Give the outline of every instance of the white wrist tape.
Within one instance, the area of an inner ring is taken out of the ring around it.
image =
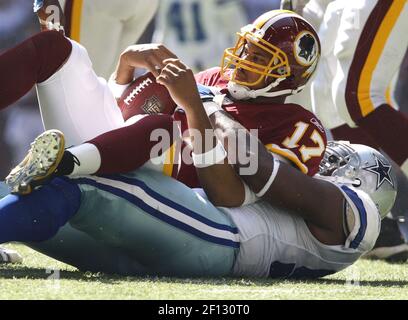
[[[280,164],[279,160],[274,159],[274,165],[272,173],[266,184],[264,186],[257,194],[256,192],[256,196],[260,198],[268,191],[275,179],[279,169]]]
[[[223,146],[220,141],[218,141],[216,146],[211,150],[205,153],[201,154],[195,154],[193,151],[192,156],[193,162],[196,168],[205,168],[221,162],[227,157],[227,154]]]
[[[117,99],[121,97],[123,93],[127,88],[130,84],[130,83],[122,85],[117,83],[115,79],[113,73],[109,79],[108,84],[108,85],[115,98]]]

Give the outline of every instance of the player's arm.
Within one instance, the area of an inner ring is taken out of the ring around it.
[[[219,139],[223,141],[239,140],[235,144],[245,148],[244,152],[246,157],[236,157],[235,170],[245,182],[258,196],[274,205],[278,206],[303,218],[307,223],[313,234],[321,241],[327,244],[337,244],[344,243],[345,237],[343,226],[344,197],[337,187],[330,183],[322,180],[312,178],[286,164],[278,162],[258,139],[255,149],[253,139],[245,128],[233,119],[225,111],[221,110],[211,115],[210,119]],[[256,166],[256,170],[252,175],[244,174],[248,166],[247,160],[243,163],[242,159],[248,160],[250,164]],[[246,137],[242,140],[242,132],[246,132]]]
[[[193,72],[177,59],[167,59],[165,67],[157,78],[157,82],[167,87],[174,101],[185,109],[189,128],[193,146],[193,158],[201,185],[206,192],[208,197],[215,206],[236,207],[242,205],[245,198],[244,193],[244,185],[226,158],[226,152],[215,136],[210,122],[203,106],[194,77]]]

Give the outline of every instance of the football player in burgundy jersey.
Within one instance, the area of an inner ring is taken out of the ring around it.
[[[320,53],[320,44],[315,31],[307,21],[290,11],[271,11],[261,16],[252,24],[242,29],[235,47],[226,50],[221,68],[215,68],[197,75],[196,81],[215,88],[226,96],[221,107],[229,113],[247,129],[258,129],[260,139],[269,150],[300,169],[304,173],[311,175],[316,173],[326,145],[325,132],[319,121],[310,113],[298,105],[284,103],[286,96],[301,91],[316,68]],[[133,136],[143,129],[146,135],[157,127],[166,129],[172,126],[170,117],[163,115],[145,118],[134,125],[126,126],[104,80],[96,77],[92,71],[84,49],[76,43],[55,32],[45,32],[33,37],[0,57],[0,63],[4,70],[13,69],[6,73],[12,79],[4,80],[3,93],[0,97],[0,107],[4,107],[17,99],[29,88],[36,83],[45,127],[63,130],[69,145],[82,143],[103,133],[86,146],[86,153],[97,153],[92,157],[83,157],[79,154],[74,154],[80,161],[75,161],[71,156],[71,166],[81,163],[82,170],[76,170],[77,174],[124,172],[134,169],[149,159],[150,144],[143,148],[144,152],[128,152],[141,146],[134,144]],[[111,79],[112,87],[126,89],[132,80],[135,68],[147,68],[156,78],[166,64],[162,61],[176,57],[163,46],[152,44],[129,47],[121,56],[117,71]],[[179,173],[168,170],[167,175],[178,173],[178,179],[190,186],[198,186],[194,167],[182,164]],[[181,121],[182,127],[187,127],[183,110],[177,110],[172,117]],[[70,174],[69,170],[62,170],[63,174]],[[93,161],[91,168],[85,164]]]
[[[39,241],[50,240],[68,220],[74,228],[90,237],[78,247],[66,248],[65,239],[72,243],[72,237],[63,238],[63,251],[55,249],[61,247],[60,235],[50,241],[55,245],[50,251],[50,242],[30,245],[53,257],[70,263],[81,269],[137,275],[206,276],[306,277],[311,278],[328,275],[347,267],[372,248],[380,230],[380,220],[392,207],[396,194],[396,182],[389,161],[378,152],[367,147],[342,143],[331,143],[320,169],[321,177],[311,178],[274,158],[258,140],[259,153],[252,152],[251,138],[242,141],[247,152],[259,166],[253,175],[241,174],[246,165],[239,159],[233,167],[228,161],[224,142],[238,139],[240,130],[246,130],[218,105],[203,105],[201,98],[194,86],[192,71],[176,59],[168,59],[156,81],[166,86],[176,103],[184,106],[189,127],[197,129],[192,138],[193,159],[206,194],[201,194],[170,178],[145,168],[124,175],[84,176],[72,179],[57,178],[26,197],[9,195],[0,201],[0,243],[13,240],[26,241]],[[63,149],[63,135],[56,130],[44,132],[33,144],[25,173],[36,176],[36,172],[50,170]],[[221,140],[211,139],[209,144],[197,138],[195,134],[203,136],[206,129]],[[248,202],[245,182],[254,191]],[[89,252],[95,248],[91,259],[78,253]],[[247,205],[233,209],[225,208],[241,205],[244,201]],[[315,198],[317,193],[321,197],[318,203]],[[225,209],[216,208],[214,204]]]
[[[338,190],[336,186],[307,177],[303,174],[287,165],[283,164],[267,152],[262,152],[257,173],[244,179],[254,191],[256,196],[279,206],[283,205],[289,210],[294,209],[305,221],[301,225],[305,238],[301,240],[305,246],[314,245],[308,240],[315,239],[311,235],[328,245],[335,245],[334,251],[338,250],[337,245],[347,243],[348,247],[357,248],[362,244],[361,239],[366,237],[360,230],[367,230],[362,224],[366,223],[367,212],[370,212],[372,225],[367,245],[363,243],[363,251],[370,247],[378,231],[380,217],[373,201],[367,200],[367,207],[363,204],[361,198],[357,197],[351,191],[351,209],[345,208],[344,200],[346,196],[343,192],[348,193],[349,189]],[[279,103],[279,99],[283,100],[284,96],[301,89],[308,76],[314,69],[318,53],[317,40],[311,32],[301,32],[297,35],[298,40],[292,48],[292,55],[298,55],[297,58],[307,70],[290,65],[290,56],[282,54],[282,50],[274,52],[275,47],[268,47],[261,37],[264,37],[268,28],[275,23],[287,18],[298,19],[291,12],[280,12],[279,14],[273,13],[268,13],[265,26],[261,22],[259,28],[254,26],[247,31],[243,31],[242,38],[238,42],[236,47],[226,52],[225,58],[226,62],[220,70],[225,76],[230,78],[226,88],[220,86],[221,92],[226,89],[231,96],[229,99],[246,100],[257,99],[261,102],[267,102],[272,110]],[[223,94],[215,94],[213,99],[203,106],[202,98],[199,94],[192,72],[185,65],[162,48],[158,47],[155,55],[149,55],[153,64],[150,71],[155,74],[158,83],[164,85],[169,91],[173,99],[178,105],[183,107],[187,115],[187,123],[190,128],[194,128],[202,135],[205,130],[213,128],[209,118],[214,119],[212,110],[229,113],[226,108],[229,102]],[[219,142],[212,140],[213,144],[207,145],[193,135],[192,139],[194,164],[198,171],[203,186],[207,191],[207,195],[213,203],[225,206],[238,206],[246,202],[246,189],[238,175],[225,159],[225,152]],[[56,213],[58,216],[50,221],[56,229],[51,230],[54,232],[78,211],[81,199],[80,192],[68,179],[56,179],[56,185],[47,186],[26,197],[16,197],[10,196],[2,201],[3,209],[8,218],[16,217],[16,213],[24,214],[29,211],[33,216],[29,215],[29,223],[40,210],[30,210],[30,200],[40,200],[36,205],[47,206],[47,213]],[[157,199],[163,200],[164,193],[175,192],[171,197],[178,197],[180,203],[172,203],[170,209],[173,213],[176,206],[180,209],[179,204],[187,201],[187,188],[181,187],[181,189],[175,186],[183,186],[175,181],[154,173],[145,172],[148,177],[145,182],[154,184],[153,189],[146,190],[143,182],[128,180],[116,180],[115,186],[106,185],[104,178],[95,178],[97,186],[106,189],[102,192],[109,192],[114,191],[132,201],[136,201],[147,210],[156,216],[162,214],[162,209],[170,207],[167,200],[161,204],[149,202],[149,208],[145,207],[139,200],[131,196],[131,191],[141,188]],[[19,172],[36,177],[38,172],[45,170],[47,175],[64,155],[62,146],[63,139],[58,139],[47,144],[47,140],[39,140],[33,146],[32,152],[17,171],[15,175],[19,177]],[[210,227],[210,233],[204,234],[205,238],[210,235],[212,240],[225,240],[224,245],[228,243],[233,249],[237,247],[234,225],[229,223],[220,225],[217,221],[209,221],[189,211],[182,219],[186,218],[183,225],[200,238],[204,235],[202,231],[203,221]],[[177,236],[185,232],[166,238],[162,241],[155,234],[168,235],[170,229],[167,222],[165,231],[161,233],[154,228],[149,230],[146,224],[141,224],[134,220],[131,227],[137,227],[138,232],[128,232],[129,236],[139,237],[147,233],[152,235],[151,239],[161,244],[167,244],[159,247],[166,250],[177,243],[183,245],[184,241],[177,242]],[[363,169],[373,174],[378,178],[376,186],[385,184],[394,190],[394,180],[389,177],[390,167],[385,160],[373,157],[369,151],[367,155],[371,157],[372,165]],[[104,208],[96,218],[105,220],[112,228],[107,229],[115,231],[118,224],[127,227],[128,224],[117,215],[118,220],[112,219],[112,212],[119,215],[131,213],[131,216],[135,217],[132,213],[134,208],[132,204],[129,210],[122,210],[113,207],[103,207],[107,203],[112,203],[112,197],[108,197],[110,201],[98,204]],[[295,132],[281,143],[285,146],[294,146],[299,147],[299,154],[302,155],[302,160],[306,162],[307,156],[311,157],[316,150],[310,150],[304,145],[298,146],[299,142],[310,124],[298,121]],[[115,242],[119,240],[127,249],[130,245],[135,250],[142,245],[140,252],[142,254],[146,253],[144,242],[134,237],[134,241],[124,241],[122,237],[114,237],[109,238]],[[94,221],[87,227],[94,228],[91,235],[96,238],[110,236],[108,231]],[[177,263],[169,269],[163,271],[171,274],[172,270],[181,275],[184,269],[180,265],[181,260],[174,259],[179,255],[171,256]],[[277,264],[262,266],[262,274],[275,273],[275,268],[281,269],[281,260]],[[192,250],[193,258],[189,262],[202,261],[193,254],[200,256],[208,251],[205,250]],[[91,222],[83,215],[79,213],[71,223]],[[357,218],[358,224],[350,221],[351,233],[343,223],[348,224],[346,216],[348,212],[352,214],[351,220]],[[227,263],[222,269],[210,274],[214,275],[225,274],[225,269],[231,270],[231,264]],[[318,145],[319,133],[316,129],[311,135],[311,140]],[[332,156],[328,161],[340,165],[343,160]],[[242,261],[245,266],[253,260],[247,254]],[[203,202],[194,195],[191,195],[195,206]],[[313,199],[315,194],[322,195],[322,201],[318,203]],[[42,236],[43,228],[37,235],[22,233],[28,237]],[[187,274],[203,274],[195,269],[192,271],[187,269]],[[51,152],[48,158],[47,153],[55,147],[63,152]],[[55,199],[47,193],[55,187]],[[295,228],[286,235],[298,236]],[[239,274],[248,274],[244,265],[244,269],[236,271]],[[350,259],[354,261],[362,253],[359,251]],[[391,201],[381,210],[381,214],[387,211]],[[344,255],[338,251],[334,254],[342,260]],[[266,48],[269,55],[261,53],[259,48]],[[296,80],[296,71],[301,70],[300,79]],[[267,65],[257,63],[263,59],[268,60]],[[240,226],[244,228],[251,225],[244,221]],[[228,251],[228,256],[233,257],[235,249]],[[54,200],[49,202],[42,200],[43,196]],[[267,253],[277,253],[279,251],[266,249]],[[190,219],[192,215],[198,220],[197,224]],[[161,55],[161,61],[154,61],[157,55]],[[86,184],[95,183],[88,180],[80,180]],[[116,81],[120,83],[120,72],[118,72]],[[212,206],[207,214],[215,213]],[[161,195],[156,192],[161,187],[167,190],[161,190]],[[85,208],[84,212],[91,212],[91,207]],[[331,211],[333,202],[336,203],[335,210]],[[251,214],[243,214],[243,218],[251,217]],[[264,223],[258,223],[257,227],[263,228]],[[172,250],[181,255],[183,250]],[[235,64],[235,68],[226,67],[229,64]],[[293,269],[293,260],[291,260],[289,268]],[[219,254],[226,259],[222,249]],[[204,156],[212,153],[215,158]],[[261,155],[252,153],[255,159]],[[334,213],[330,215],[325,214],[328,210]],[[197,249],[200,244],[202,240],[197,240]],[[243,245],[242,252],[245,256],[245,246]],[[128,66],[125,73],[133,69]],[[140,260],[145,262],[146,254]],[[215,231],[218,236],[214,236],[211,231]],[[291,255],[292,259],[301,256]],[[256,109],[257,103],[250,107]],[[153,265],[151,270],[146,271],[155,272]],[[240,112],[240,106],[234,106]],[[128,203],[119,199],[119,203]],[[210,242],[207,238],[206,243],[211,246]],[[217,214],[217,219],[224,216]],[[359,181],[350,182],[357,185]],[[48,162],[43,166],[41,161]],[[166,189],[166,181],[170,183]],[[137,217],[147,217],[142,214]],[[139,185],[132,185],[133,181]],[[313,124],[317,121],[308,121]],[[347,236],[352,235],[353,240]],[[4,230],[4,234],[10,234]],[[251,237],[251,231],[247,235]],[[259,256],[264,257],[263,252]],[[298,20],[295,25],[299,26]],[[161,266],[168,265],[159,263]],[[212,95],[208,93],[207,98]],[[188,221],[194,223],[189,225]],[[219,236],[221,233],[225,238]],[[112,144],[107,147],[114,147]],[[130,60],[132,64],[135,60]],[[137,134],[134,139],[138,139]],[[262,141],[263,146],[266,141]],[[262,145],[261,150],[265,150]]]
[[[54,258],[84,270],[131,275],[153,275],[186,277],[199,276],[231,276],[313,278],[329,275],[348,267],[373,247],[380,230],[380,220],[392,207],[396,194],[396,182],[390,162],[377,151],[365,146],[334,142],[329,144],[320,169],[321,176],[309,177],[274,158],[263,145],[257,141],[262,159],[255,176],[240,176],[263,199],[237,208],[226,208],[242,196],[238,186],[243,182],[234,174],[240,174],[243,163],[239,161],[234,169],[227,163],[219,163],[216,159],[224,159],[226,154],[219,142],[210,153],[216,154],[215,161],[200,154],[195,154],[194,161],[202,174],[217,178],[204,180],[205,191],[192,189],[179,182],[160,173],[144,168],[122,175],[84,176],[70,179],[58,177],[26,196],[6,195],[0,202],[0,243],[12,241],[30,241],[30,246]],[[186,97],[190,102],[186,107],[189,125],[200,131],[211,126],[205,113],[199,96],[185,95],[185,84],[194,76],[177,61],[171,61],[157,80],[166,84],[179,104]],[[53,164],[46,161],[57,154],[62,136],[59,131],[45,131],[34,143],[31,166],[34,172],[42,168],[47,171]],[[243,127],[222,110],[217,110],[210,117],[221,130],[220,135],[232,135]],[[193,139],[194,152],[203,150],[200,141]],[[222,200],[217,193],[220,189],[229,189]],[[60,228],[70,222],[70,233]],[[182,76],[174,82],[170,79],[176,74]],[[251,151],[251,143],[244,145]],[[8,193],[1,190],[0,197]]]
[[[325,131],[317,118],[299,105],[284,103],[286,96],[301,91],[316,68],[320,53],[320,43],[313,28],[303,19],[291,12],[285,11],[271,11],[261,16],[252,24],[242,29],[235,47],[226,49],[224,55],[221,68],[212,68],[197,74],[195,78],[197,83],[214,88],[221,94],[226,94],[222,107],[247,129],[257,129],[260,139],[269,150],[287,160],[306,174],[312,175],[316,173],[326,144]],[[125,86],[132,78],[133,69],[128,66],[147,66],[156,76],[160,73],[155,68],[163,68],[162,62],[164,58],[174,58],[163,49],[145,56],[147,62],[141,63],[140,47],[131,47],[123,55],[124,62],[119,65],[116,75],[116,81]],[[194,187],[199,186],[194,166],[182,162],[176,177],[189,186]],[[178,108],[172,117],[181,122],[181,130],[183,133],[188,126],[183,108]]]

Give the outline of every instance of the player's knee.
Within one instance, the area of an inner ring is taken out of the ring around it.
[[[70,41],[60,33],[56,31],[45,31],[38,34],[32,37],[32,41],[35,48],[36,54],[37,63],[41,65],[40,72],[38,76],[38,82],[44,81],[47,79],[53,74],[63,65],[70,55],[72,50],[72,45]]]
[[[145,117],[142,119],[136,124],[132,125],[133,130],[141,131],[140,130],[141,127],[144,133],[150,133],[153,131],[158,129],[161,130],[165,130],[172,134],[173,134],[173,125],[174,121],[172,117],[170,115],[164,114],[153,114],[155,115],[150,115]]]
[[[172,129],[173,121],[172,117],[169,115],[164,114],[160,114],[155,117],[155,121],[157,121],[160,127],[166,128],[168,129]]]
[[[63,226],[67,223],[69,219],[75,215],[79,208],[80,204],[81,193],[79,187],[68,179],[56,178],[46,185],[27,196],[23,204],[26,208],[27,216],[32,221],[39,221],[39,223],[34,223],[33,226],[36,237],[33,241],[43,241],[49,239],[55,235],[59,230]]]
[[[71,44],[69,40],[63,35],[59,32],[55,31],[45,31],[37,34],[32,37],[32,39],[35,45],[37,50],[44,51],[46,50],[44,49],[51,49],[59,47],[64,48],[70,48]]]

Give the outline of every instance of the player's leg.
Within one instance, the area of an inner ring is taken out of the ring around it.
[[[390,100],[387,94],[388,87],[395,72],[399,68],[407,47],[408,41],[404,31],[408,26],[407,21],[408,15],[405,2],[399,1],[356,1],[346,7],[343,14],[338,38],[334,52],[339,60],[339,70],[334,81],[334,89],[336,94],[336,104],[345,119],[351,124],[357,123],[360,127],[352,128],[346,124],[335,128],[331,131],[335,140],[346,140],[356,143],[368,145],[379,150],[381,149],[394,159],[400,159],[397,164],[401,165],[408,151],[406,140],[400,137],[407,135],[408,123],[404,116],[390,107]],[[408,208],[405,193],[407,179],[402,173],[398,171],[399,189],[396,203],[392,211],[394,217],[404,216]],[[402,240],[397,232],[397,242]]]
[[[55,180],[50,184],[29,196],[21,197],[9,195],[8,189],[4,184],[0,183],[0,220],[1,242],[16,241],[29,241],[25,244],[38,251],[53,258],[76,267],[83,271],[113,273],[125,275],[148,274],[148,270],[119,248],[109,246],[102,242],[99,242],[82,232],[73,228],[69,224],[65,224],[71,216],[75,215],[80,199],[80,193],[78,187],[69,181]],[[21,256],[12,250],[0,248],[0,262],[21,262]]]
[[[151,271],[160,275],[183,276],[224,276],[228,275],[233,265],[236,249],[239,245],[237,234],[238,231],[229,218],[207,201],[199,196],[191,189],[169,177],[164,176],[160,173],[145,169],[140,169],[132,175],[81,178],[73,180],[78,183],[82,191],[82,204],[76,216],[70,220],[71,225],[96,239],[105,243],[122,249]]]
[[[0,247],[0,264],[3,263],[17,263],[21,262],[23,258],[22,257],[19,253],[13,250]],[[8,188],[7,187],[4,183],[0,182],[0,199],[4,197],[9,194]]]
[[[149,275],[149,270],[127,254],[125,251],[120,248],[108,245],[101,241],[97,241],[85,233],[74,228],[68,223],[60,229],[56,235],[47,241],[25,243],[26,245],[39,252],[57,260],[73,266],[82,271],[101,272],[110,274],[131,275]]]
[[[160,114],[158,115],[147,115],[136,123],[114,130],[105,133],[88,141],[87,144],[97,147],[91,151],[86,150],[82,151],[81,147],[76,147],[68,148],[65,153],[67,154],[71,153],[78,161],[72,161],[72,157],[68,155],[66,164],[63,160],[57,170],[58,175],[102,174],[121,173],[132,171],[142,166],[149,160],[154,158],[159,162],[157,167],[168,166],[173,166],[173,160],[164,158],[168,150],[173,147],[179,140],[179,128],[170,115]],[[100,165],[90,170],[88,169],[85,162],[92,163],[97,163]]]
[[[72,46],[69,40],[56,31],[48,31],[37,34],[18,45],[0,54],[0,110],[15,102],[24,95],[37,83],[45,81],[59,70],[71,54]]]
[[[307,1],[307,3],[304,7],[302,11],[302,15],[306,20],[310,22],[315,29],[318,30],[323,20],[326,9],[330,2],[333,2],[329,0],[309,0],[311,1]]]
[[[164,168],[169,167],[170,171],[175,165],[172,157],[166,157],[169,153],[174,155],[174,145],[178,142],[179,131],[177,126],[169,115],[151,115],[143,118],[137,123],[105,133],[83,144],[64,150],[64,135],[56,130],[47,131],[39,136],[32,144],[30,151],[22,162],[7,176],[6,181],[13,193],[29,194],[35,186],[43,184],[52,177],[59,176],[74,176],[92,174],[124,173],[137,169],[151,159],[157,159],[157,168]]]
[[[395,203],[391,211],[391,216],[382,220],[382,225],[381,232],[373,250],[366,256],[372,258],[383,259],[389,261],[395,261],[404,262],[408,257],[408,247],[407,243],[408,239],[404,239],[403,235],[406,229],[405,217],[408,213],[408,200],[406,196],[408,189],[408,178],[400,169],[397,164],[393,163],[393,167],[395,171],[397,178],[398,191]],[[368,135],[360,128],[352,128],[347,125],[344,125],[332,130],[334,140],[346,140],[354,143],[367,145],[379,150],[381,149],[377,142]]]
[[[45,81],[37,84],[37,92],[42,116],[45,129],[58,129],[64,132],[67,141],[67,145],[72,145],[81,143],[103,133],[120,127],[124,125],[124,121],[113,95],[104,79],[98,78],[92,68],[92,64],[85,48],[71,39],[72,48],[72,52],[69,58],[62,68]]]
[[[73,183],[59,179],[55,179],[49,184],[27,196],[8,195],[0,200],[0,243],[15,241],[26,242],[35,241],[35,242],[47,240],[54,236],[57,232],[78,210],[81,199],[81,193],[79,188]]]
[[[336,106],[345,121],[351,126],[357,125],[369,136],[399,165],[403,165],[408,157],[408,141],[399,137],[408,135],[408,117],[390,107],[387,97],[387,89],[400,65],[408,45],[408,36],[406,32],[408,28],[408,7],[405,1],[391,1],[357,0],[345,8],[343,15],[335,50],[335,54],[338,59],[338,71],[333,83],[333,88],[336,99]]]
[[[362,129],[357,127],[356,128],[352,128],[346,124],[332,129],[331,131],[334,140],[340,140],[349,141],[352,143],[361,144],[369,146],[378,150],[380,150],[380,145]]]
[[[111,247],[117,248],[139,264],[143,265],[149,272],[160,275],[187,276],[226,276],[231,271],[239,244],[238,239],[238,230],[227,216],[189,188],[171,178],[164,176],[160,173],[145,169],[130,176],[91,177],[73,180],[56,178],[49,184],[27,196],[19,196],[9,195],[0,200],[0,243],[13,241],[40,242],[54,237],[59,229],[68,221],[75,228],[85,233],[98,242]]]
[[[107,131],[121,127],[124,123],[121,113],[112,94],[107,85],[106,81],[96,76],[92,69],[92,65],[85,49],[77,43],[69,40],[56,31],[47,31],[36,35],[14,48],[7,51],[0,56],[0,82],[1,86],[0,93],[0,108],[4,108],[17,100],[36,84],[41,113],[45,128],[56,128],[64,131],[69,145],[81,143]]]
[[[67,23],[67,36],[73,40],[81,44],[86,47],[94,69],[97,75],[102,77],[108,79],[113,71],[112,65],[116,63],[121,51],[117,54],[116,50],[122,29],[122,21],[115,17],[114,12],[107,13],[104,9],[105,4],[110,7],[114,5],[122,10],[126,10],[126,6],[118,5],[118,3],[110,1],[110,4],[103,0],[101,1],[67,1],[65,5],[65,11]],[[132,44],[132,41],[126,45]]]
[[[117,64],[117,60],[121,53],[130,45],[135,44],[155,14],[158,4],[158,0],[147,1],[143,0],[122,0],[119,5],[114,1],[101,0],[103,1],[85,1],[75,4],[77,10],[71,11],[71,26],[75,26],[76,33],[71,33],[71,38],[79,42],[87,48],[95,70],[98,75],[108,79],[114,70]],[[69,1],[66,5],[72,5],[73,1]]]
[[[322,45],[321,52],[321,57],[319,63],[315,72],[315,76],[311,85],[311,96],[313,111],[322,122],[326,129],[330,129],[338,126],[344,124],[344,122],[338,114],[332,95],[332,87],[327,83],[331,83],[336,74],[337,60],[333,53],[335,45],[336,38],[340,24],[342,13],[345,3],[343,2],[334,1],[329,4],[326,11],[318,33]]]

